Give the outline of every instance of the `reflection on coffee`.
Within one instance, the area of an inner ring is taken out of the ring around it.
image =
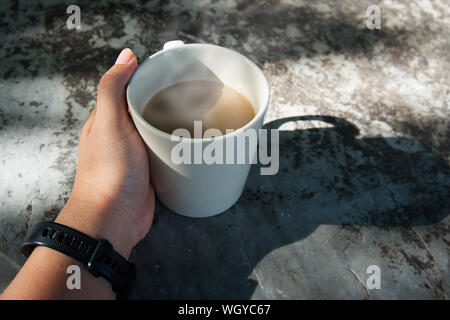
[[[224,135],[227,129],[237,129],[242,127],[252,120],[255,116],[255,111],[250,101],[236,90],[219,82],[204,80],[193,80],[177,83],[172,85],[159,91],[149,99],[144,108],[142,114],[145,120],[153,126],[161,130],[170,134],[176,129],[181,128],[188,129],[193,137],[194,133],[194,121],[201,120],[203,132],[208,129],[214,128],[220,130]]]

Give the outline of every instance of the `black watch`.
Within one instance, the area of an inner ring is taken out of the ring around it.
[[[134,284],[136,275],[135,266],[113,249],[113,246],[105,239],[98,241],[87,235],[69,227],[53,222],[40,222],[29,232],[24,241],[21,248],[22,253],[28,257],[36,246],[40,245],[48,247],[58,251],[77,260],[86,265],[88,270],[96,277],[101,276],[110,282],[113,290],[123,297],[128,296]]]

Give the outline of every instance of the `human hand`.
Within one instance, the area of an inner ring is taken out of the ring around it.
[[[126,96],[126,86],[131,76],[137,67],[137,60],[134,54],[128,48],[121,52],[114,66],[106,72],[100,81],[96,106],[82,129],[78,151],[78,165],[73,190],[68,202],[56,220],[58,222],[72,227],[97,239],[104,238],[111,242],[116,250],[128,258],[132,248],[149,232],[154,212],[154,192],[150,182],[149,173],[148,158],[144,143],[138,133],[127,110]]]
[[[97,104],[83,128],[78,149],[78,165],[73,189],[69,200],[55,221],[85,233],[96,239],[107,239],[122,256],[128,258],[132,249],[148,232],[152,222],[154,211],[154,191],[150,184],[147,151],[127,111],[125,95],[126,84],[137,67],[136,57],[129,49],[125,49],[119,56],[115,64],[102,78],[99,86]],[[105,279],[95,277],[88,272],[82,272],[83,290],[68,290],[67,285],[67,267],[79,263],[70,257],[44,246],[37,246],[13,281],[3,293],[0,299],[114,299],[115,293],[111,290],[111,286]]]

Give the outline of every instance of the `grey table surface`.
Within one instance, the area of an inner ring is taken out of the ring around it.
[[[123,47],[131,47],[142,61],[169,40],[212,43],[232,48],[250,57],[263,69],[271,85],[271,100],[265,120],[266,128],[280,128],[280,172],[273,176],[260,176],[257,165],[253,167],[243,194],[234,206],[221,215],[205,219],[191,219],[174,214],[158,203],[154,225],[143,241],[136,246],[131,257],[137,267],[137,286],[129,298],[360,299],[447,299],[449,295],[450,123],[450,6],[448,1],[280,1],[199,1],[77,2],[81,9],[81,30],[68,30],[66,8],[73,1],[0,1],[0,159],[0,292],[7,286],[26,259],[19,252],[20,243],[29,228],[43,219],[53,220],[69,197],[76,167],[77,144],[81,127],[95,104],[97,82]],[[365,12],[370,4],[381,8],[381,30],[371,30],[366,27]],[[369,265],[380,266],[381,289],[367,289]]]

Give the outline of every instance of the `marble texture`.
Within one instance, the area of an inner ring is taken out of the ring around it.
[[[266,128],[280,128],[280,172],[274,176],[260,176],[258,166],[252,169],[245,191],[236,205],[218,217],[197,220],[178,216],[158,203],[154,225],[147,237],[131,253],[138,270],[136,287],[130,298],[352,299],[448,299],[450,290],[449,254],[450,164],[450,4],[445,0],[279,1],[210,0],[194,1],[80,1],[82,30],[68,30],[66,26],[66,7],[74,1],[48,1],[35,2],[0,1],[1,64],[0,64],[0,290],[4,289],[26,259],[19,253],[19,245],[30,226],[44,219],[54,219],[69,196],[75,172],[78,137],[82,126],[94,105],[98,80],[124,46],[132,48],[141,62],[168,40],[212,43],[232,48],[252,58],[265,72],[271,87],[271,100],[265,122]],[[366,29],[365,15],[368,5],[378,5],[381,10],[381,30]],[[367,267],[375,264],[381,268],[381,289],[366,289]]]

